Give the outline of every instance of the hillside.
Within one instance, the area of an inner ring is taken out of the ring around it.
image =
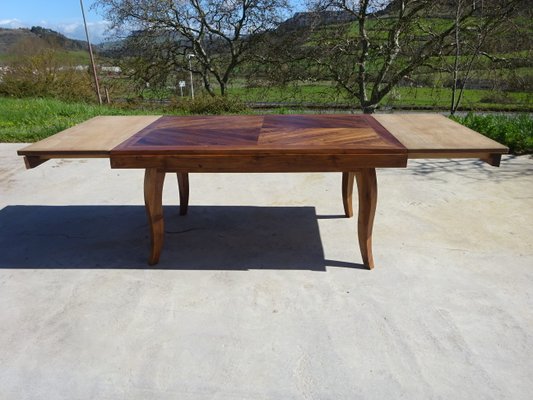
[[[0,28],[0,62],[8,62],[17,56],[33,54],[45,48],[52,48],[62,52],[75,54],[86,51],[88,42],[84,41],[70,39],[59,33],[50,29],[36,26],[29,29],[24,28],[12,29]]]
[[[449,18],[453,18],[457,8],[457,0],[436,0],[432,2],[433,7],[431,11],[432,17]],[[475,8],[474,16],[480,16],[493,9],[500,7],[502,2],[501,0],[470,0],[470,4]],[[529,18],[533,15],[530,0],[519,0],[515,7],[519,10],[521,16]],[[385,15],[397,12],[400,6],[400,0],[392,0],[384,9],[377,12],[378,15]]]

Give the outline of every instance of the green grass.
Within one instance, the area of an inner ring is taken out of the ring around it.
[[[466,89],[463,98],[460,109],[483,111],[483,110],[518,111],[526,111],[533,109],[533,97],[531,93],[527,92],[496,92],[488,90],[470,89]],[[444,88],[397,88],[385,100],[384,104],[388,104],[393,106],[406,108],[413,107],[423,107],[441,109],[449,109],[451,100],[451,90]]]
[[[351,99],[343,92],[339,92],[331,83],[322,83],[306,84],[283,87],[257,88],[234,87],[230,89],[229,93],[243,101],[250,102],[263,102],[299,104],[307,103],[322,104],[351,105],[356,108],[358,107],[357,101]],[[527,111],[533,109],[533,95],[529,92],[496,92],[485,90],[466,89],[462,102],[462,109],[475,110]],[[390,106],[398,108],[422,108],[449,109],[451,99],[451,90],[444,88],[417,88],[401,87],[394,89],[384,100],[381,106]]]
[[[89,55],[87,51],[79,50],[73,51],[69,51],[63,50],[56,52],[58,61],[64,65],[89,65]],[[0,64],[10,64],[14,62],[18,61],[22,58],[18,55],[14,54],[2,53],[4,54],[0,54]]]
[[[335,88],[330,83],[317,83],[313,84],[290,85],[282,87],[280,86],[247,88],[238,86],[230,88],[229,94],[238,98],[243,101],[250,102],[267,102],[282,103],[282,102],[295,104],[300,103],[315,103],[319,104],[338,103],[348,103],[348,97],[343,93],[339,94]]]
[[[55,99],[27,98],[21,99],[0,97],[0,142],[32,142],[40,140],[88,119],[100,115],[149,115],[170,114],[179,115],[202,114],[246,113],[250,111],[242,103],[229,99],[216,98],[197,96],[193,102],[187,99],[174,102],[166,106],[157,104],[119,104],[112,106],[100,106],[92,104],[71,102],[67,102]]]
[[[523,114],[515,116],[497,115],[477,115],[470,113],[463,117],[451,117],[456,121],[501,143],[509,147],[511,153],[516,154],[529,154],[533,153],[533,118],[531,115]]]
[[[58,52],[58,59],[62,64],[71,65],[89,65],[90,60],[89,56],[88,51],[77,50],[79,51],[66,51]]]
[[[33,142],[44,138],[97,115],[115,115],[138,114],[143,111],[132,111],[81,103],[73,103],[50,99],[13,99],[0,97],[0,142]]]

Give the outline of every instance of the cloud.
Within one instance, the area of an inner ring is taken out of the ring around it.
[[[85,32],[84,27],[82,22],[77,22],[61,23],[50,26],[50,28],[55,30],[61,33],[70,38],[84,40],[86,40]],[[102,20],[103,21],[89,22],[88,21],[87,25],[91,42],[96,43],[100,43],[106,39],[106,32],[110,24],[106,21]]]
[[[82,20],[56,23],[50,23],[43,20],[36,23],[29,23],[16,19],[0,19],[0,27],[13,29],[22,28],[29,28],[36,25],[56,31],[72,39],[86,40],[85,32]],[[110,24],[104,20],[91,22],[87,22],[91,42],[95,43],[102,43],[106,38],[106,32]]]
[[[20,20],[16,19],[0,19],[0,27],[5,28],[15,29],[20,28],[26,26]]]

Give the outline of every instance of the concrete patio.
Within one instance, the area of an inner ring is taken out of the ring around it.
[[[378,206],[374,230],[375,270],[363,270],[356,238],[356,220],[343,218],[339,174],[191,174],[190,214],[180,218],[175,175],[167,175],[164,196],[166,224],[165,247],[157,269],[146,266],[149,239],[143,202],[142,170],[110,170],[108,160],[52,160],[33,170],[25,170],[22,158],[15,155],[21,144],[0,144],[0,399],[400,399],[531,399],[533,384],[533,157],[505,157],[499,169],[474,161],[415,161],[406,169],[378,170]]]

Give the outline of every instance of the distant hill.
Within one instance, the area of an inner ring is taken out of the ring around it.
[[[83,50],[87,49],[87,42],[80,40],[70,39],[65,36],[64,35],[53,30],[37,26],[30,28],[30,32],[38,37],[43,40],[52,47],[57,47],[64,50],[70,51]]]
[[[298,12],[281,24],[280,29],[287,30],[302,28],[319,25],[340,24],[351,22],[356,20],[356,16],[346,11],[332,10],[325,10],[321,11],[310,11]],[[453,18],[456,11],[457,0],[435,0],[432,5],[431,16],[441,18]],[[470,0],[475,8],[474,15],[478,16],[483,14],[484,9],[487,10],[497,5],[502,0]],[[381,9],[374,11],[373,16],[384,16],[397,13],[401,5],[401,0],[392,0],[386,6]],[[533,17],[533,7],[531,7],[530,0],[523,0],[516,5],[522,17],[529,18]]]
[[[319,12],[297,12],[290,18],[283,22],[280,26],[280,30],[288,30],[297,29],[319,25],[325,25],[343,23],[354,21],[356,18],[351,14],[345,11],[321,11]]]
[[[0,28],[0,64],[8,62],[18,55],[29,54],[44,48],[53,48],[66,52],[87,51],[87,41],[70,39],[60,33],[50,29],[39,26],[35,26],[29,29],[25,28],[14,29]],[[276,33],[283,35],[285,31],[290,31],[294,29],[305,29],[312,26],[320,25],[324,26],[338,24],[346,24],[354,21],[354,16],[344,11],[334,11],[330,10],[318,12],[298,12],[281,24]],[[109,41],[93,46],[93,50],[102,57],[113,58],[120,58],[132,54],[132,49],[128,47],[129,39]],[[433,16],[440,18],[453,18],[456,0],[434,0],[432,11]],[[385,16],[396,13],[400,4],[400,0],[392,0],[381,9],[374,12],[373,16]],[[530,7],[530,0],[522,0],[518,5],[521,18],[533,19],[533,7]],[[484,8],[490,8],[502,0],[471,0],[476,6],[476,14],[482,14]],[[509,44],[505,50],[512,51],[525,48],[523,45],[518,46]],[[135,35],[135,31],[131,36]]]
[[[25,41],[26,39],[31,40],[36,36],[27,29],[10,29],[0,28],[0,54],[5,54],[9,52],[19,41]]]
[[[51,48],[67,52],[83,51],[87,49],[87,41],[70,39],[58,32],[42,27],[36,26],[29,29],[25,28],[13,29],[0,28],[0,60],[5,60],[17,55],[32,54],[44,48]],[[94,50],[98,50],[98,46],[94,46]]]
[[[457,0],[434,0],[433,3],[432,16],[443,18],[453,18],[455,14],[457,6]],[[473,15],[478,16],[482,15],[488,10],[496,8],[503,2],[500,0],[470,0],[463,5],[466,6],[473,6],[475,10]],[[531,17],[533,8],[531,6],[531,0],[521,0],[515,5],[523,17]],[[397,12],[401,6],[401,0],[392,0],[385,8],[377,12],[378,15],[385,15]]]

